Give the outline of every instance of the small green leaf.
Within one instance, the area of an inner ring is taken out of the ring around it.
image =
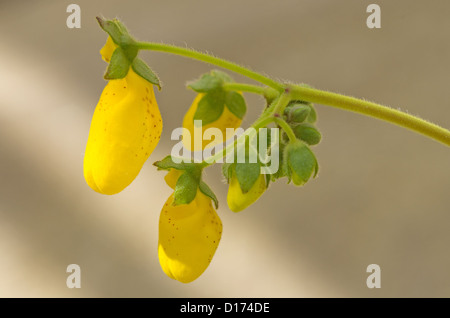
[[[233,91],[226,92],[225,105],[230,111],[230,112],[240,119],[243,119],[246,113],[246,104],[244,99],[242,95],[238,93]]]
[[[193,201],[196,195],[199,184],[199,179],[189,172],[185,171],[178,179],[175,188],[173,205],[188,204]]]
[[[149,82],[155,85],[157,85],[160,90],[162,88],[161,87],[159,79],[157,76],[144,61],[139,58],[135,58],[132,65],[133,70],[140,76]]]
[[[128,73],[130,65],[129,61],[123,51],[120,47],[117,47],[112,54],[110,63],[104,76],[106,80],[120,79],[125,77]]]
[[[225,96],[224,92],[220,91],[214,91],[208,93],[204,95],[200,101],[199,101],[197,109],[194,115],[194,120],[202,120],[202,124],[203,126],[213,122],[219,119],[223,112],[224,108],[225,100]]]
[[[212,91],[218,89],[222,86],[223,81],[219,78],[211,74],[204,74],[201,78],[195,81],[188,84],[188,87],[199,93],[204,93]]]
[[[243,193],[247,193],[252,187],[260,176],[260,163],[236,163],[235,168],[235,174],[240,186]]]
[[[215,208],[218,209],[218,200],[214,193],[206,183],[202,181],[200,181],[199,186],[200,191],[204,194],[212,199],[215,205]]]

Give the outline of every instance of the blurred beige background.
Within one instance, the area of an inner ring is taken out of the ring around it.
[[[82,171],[83,156],[92,114],[105,83],[102,76],[106,66],[98,52],[107,37],[96,24],[95,16],[120,17],[138,39],[188,46],[237,62],[280,79],[307,83],[315,87],[371,100],[405,110],[450,129],[450,2],[445,0],[427,1],[302,0],[258,1],[84,1],[78,0],[82,16],[82,29],[68,29],[66,7],[73,1],[1,1],[0,9],[0,297],[450,297],[450,148],[412,132],[380,121],[321,105],[317,106],[323,142],[315,148],[321,168],[319,177],[302,188],[295,188],[280,180],[255,204],[239,214],[232,213],[226,206],[226,187],[223,183],[219,166],[208,169],[206,179],[222,202],[218,211],[224,226],[223,238],[211,265],[199,279],[187,285],[168,279],[160,268],[157,256],[157,232],[160,209],[171,192],[151,163],[165,156],[173,145],[169,133],[181,124],[182,117],[195,95],[184,87],[186,82],[211,69],[209,65],[166,54],[145,52],[141,55],[159,74],[165,85],[157,97],[164,120],[162,140],[135,182],[123,192],[114,196],[98,195],[85,184]],[[371,30],[366,27],[366,6],[374,1],[382,9],[382,29]],[[66,288],[66,267],[73,263],[80,264],[82,273],[82,289]],[[369,264],[381,265],[381,289],[366,288],[366,269]],[[245,124],[251,123],[261,111],[262,100],[246,94],[249,110]]]

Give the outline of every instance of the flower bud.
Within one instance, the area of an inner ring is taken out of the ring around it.
[[[288,120],[295,123],[300,123],[304,122],[309,115],[311,110],[311,107],[307,105],[301,104],[297,104],[289,109]]]
[[[297,138],[301,139],[309,145],[314,145],[318,144],[321,140],[321,135],[319,131],[312,125],[307,123],[302,123],[293,127],[293,130]]]
[[[261,174],[253,185],[248,192],[244,193],[237,179],[234,175],[230,180],[227,197],[227,202],[229,207],[231,211],[236,212],[242,211],[252,204],[258,200],[261,195],[265,192],[266,188],[266,184],[265,175]]]
[[[208,123],[202,122],[201,130],[194,127],[194,118],[200,104],[205,94],[202,93],[197,95],[188,111],[187,112],[183,120],[183,128],[186,128],[189,133],[183,134],[183,143],[186,148],[195,151],[206,149],[204,148],[209,147],[225,142],[227,128],[237,129],[241,124],[242,120],[230,111],[226,104],[222,104],[222,109],[218,117],[212,122]],[[216,128],[220,130],[223,138],[219,140],[203,140],[203,133],[210,128]],[[202,143],[195,143],[195,134],[201,134],[200,139]],[[211,105],[213,108],[215,105]]]
[[[286,146],[283,157],[284,163],[284,168],[288,177],[295,185],[300,186],[306,183],[310,178],[313,174],[316,175],[318,170],[318,164],[316,159],[313,153],[306,144],[298,140],[297,141]]]

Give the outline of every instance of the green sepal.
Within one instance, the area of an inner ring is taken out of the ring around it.
[[[223,83],[233,82],[233,80],[231,76],[230,76],[226,73],[222,71],[218,70],[214,69],[216,70],[211,70],[211,72],[210,73],[217,78],[221,79]]]
[[[223,175],[228,183],[229,183],[232,176],[232,169],[231,169],[233,164],[228,162],[226,162],[222,164],[222,171]]]
[[[97,20],[100,26],[112,39],[114,43],[121,47],[126,47],[131,46],[136,42],[131,36],[126,28],[120,21],[116,19],[112,20],[104,20],[100,17],[96,17]]]
[[[310,108],[310,112],[306,120],[307,122],[311,123],[315,123],[317,120],[317,114],[315,109],[313,105],[311,104],[309,104]]]
[[[209,73],[206,73],[199,79],[195,81],[188,84],[187,86],[195,91],[200,93],[204,93],[218,89],[222,86],[223,80]]]
[[[265,174],[266,188],[266,189],[268,188],[270,183],[272,180],[271,175],[269,174]]]
[[[198,106],[193,118],[195,120],[202,120],[202,124],[203,126],[213,122],[219,119],[223,112],[225,105],[225,92],[221,91],[210,91],[203,96],[199,102]]]
[[[306,123],[300,123],[302,124],[294,125],[293,129],[295,136],[305,142],[309,145],[314,145],[318,144],[321,140],[321,135],[314,125]]]
[[[160,170],[167,170],[173,169],[190,171],[192,173],[199,175],[201,174],[201,170],[205,167],[203,163],[184,162],[181,160],[185,159],[189,159],[187,158],[178,158],[177,163],[173,160],[171,155],[169,155],[159,161],[154,162],[153,165],[157,167],[159,171]]]
[[[301,106],[305,106],[309,107],[309,113],[305,120],[304,121],[311,123],[315,123],[317,120],[317,114],[314,107],[312,103],[301,100],[292,100],[285,109],[284,113],[287,118],[285,118],[289,121],[293,121],[291,118],[291,110],[292,110]]]
[[[230,111],[232,113],[237,117],[242,120],[246,113],[246,105],[245,100],[241,94],[234,91],[229,91],[226,93],[225,100],[225,105]]]
[[[157,76],[145,62],[139,58],[135,58],[132,64],[132,68],[136,74],[137,74],[152,84],[158,86],[159,91],[161,88],[160,80]]]
[[[249,163],[236,163],[234,169],[234,173],[237,179],[241,189],[244,194],[248,192],[259,178],[261,172],[261,168],[259,163]]]
[[[279,144],[279,168],[277,172],[273,174],[271,174],[271,178],[272,182],[276,181],[276,180],[284,177],[287,176],[287,171],[285,168],[285,161],[284,150],[286,146],[286,144],[280,140]],[[281,140],[281,135],[280,138]]]
[[[159,161],[154,162],[153,165],[157,167],[159,171],[160,170],[168,170],[172,169],[185,170],[186,163],[183,162],[177,163],[174,162],[171,155],[166,156],[166,157]]]
[[[203,181],[200,181],[199,186],[199,190],[205,195],[212,199],[214,203],[216,209],[218,209],[219,204],[218,200],[216,196],[209,186]]]
[[[130,63],[123,50],[119,47],[117,47],[112,54],[111,59],[106,72],[104,75],[104,79],[108,80],[121,79],[125,77],[128,73],[130,65]]]
[[[174,197],[173,204],[174,206],[182,204],[188,204],[193,201],[196,196],[199,185],[199,178],[194,174],[188,171],[181,174],[176,183],[174,193]]]
[[[197,163],[177,163],[173,161],[172,157],[169,155],[163,159],[154,163],[158,170],[167,170],[176,169],[184,172],[179,177],[176,183],[174,194],[174,198],[173,205],[188,204],[195,198],[198,189],[205,195],[212,199],[217,210],[218,207],[218,200],[214,193],[206,183],[201,180],[202,172],[204,165]]]
[[[319,171],[319,165],[317,160],[316,158],[316,163],[313,177],[316,178],[317,175]]]
[[[205,93],[213,91],[222,89],[222,84],[233,81],[231,77],[227,74],[221,71],[217,70],[213,70],[208,73],[203,74],[200,78],[194,81],[188,83],[187,86],[197,92],[201,93]]]
[[[306,144],[298,140],[295,142],[290,144],[285,148],[284,153],[284,168],[287,174],[289,180],[288,182],[292,181],[295,185],[300,186],[306,183],[314,173],[317,173],[318,169],[317,161],[313,153]]]

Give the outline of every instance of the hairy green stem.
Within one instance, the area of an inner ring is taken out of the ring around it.
[[[290,142],[292,143],[296,141],[297,140],[297,136],[296,138],[295,134],[292,129],[286,121],[279,117],[275,117],[274,120],[274,122],[278,125],[284,130],[288,137]]]
[[[284,90],[286,91],[282,94],[281,95],[276,104],[272,112],[273,116],[274,115],[282,116],[286,107],[292,99],[292,97],[289,90]]]
[[[240,74],[247,77],[259,82],[272,88],[278,91],[283,91],[283,85],[278,82],[273,80],[268,77],[232,62],[219,58],[212,56],[208,54],[196,51],[191,49],[179,47],[171,45],[158,43],[148,42],[137,42],[136,45],[139,49],[157,51],[174,54],[198,60],[218,66]]]
[[[450,147],[450,131],[439,126],[414,116],[392,108],[352,97],[296,85],[291,85],[287,87],[292,98],[309,102],[321,104],[338,108],[362,114],[389,122],[414,131],[429,137]]]
[[[239,83],[224,83],[222,87],[226,90],[237,91],[253,93],[257,94],[262,95],[268,99],[270,100],[275,98],[279,95],[278,91],[270,87],[263,87],[249,84]]]
[[[439,126],[414,116],[392,108],[352,97],[319,90],[297,85],[284,85],[270,78],[239,65],[210,55],[186,48],[183,48],[171,45],[149,42],[137,42],[136,46],[140,49],[157,51],[179,55],[198,60],[218,66],[240,74],[270,87],[273,91],[265,90],[256,86],[244,84],[235,84],[234,88],[231,84],[228,88],[262,94],[269,94],[271,98],[276,98],[276,94],[285,91],[279,98],[285,101],[281,104],[278,100],[276,108],[273,104],[263,114],[281,115],[288,102],[295,99],[326,105],[362,114],[389,122],[409,129],[429,137],[450,147],[450,131]]]

